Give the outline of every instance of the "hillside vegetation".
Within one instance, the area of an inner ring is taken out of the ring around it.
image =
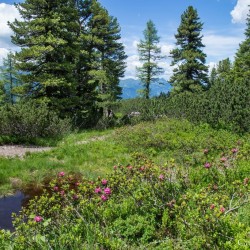
[[[185,120],[177,120],[164,118],[152,123],[146,122],[133,126],[124,127],[102,133],[93,131],[69,136],[60,142],[53,151],[26,156],[24,160],[13,159],[5,160],[6,165],[16,167],[15,175],[19,177],[21,172],[33,173],[25,176],[26,181],[33,179],[39,180],[48,170],[53,177],[48,185],[46,183],[44,194],[30,203],[15,220],[16,232],[12,234],[2,231],[0,238],[2,249],[6,249],[10,246],[15,249],[168,249],[249,249],[249,218],[249,183],[250,171],[249,156],[250,150],[249,135],[242,136],[223,130],[215,130],[206,125],[194,125]]]

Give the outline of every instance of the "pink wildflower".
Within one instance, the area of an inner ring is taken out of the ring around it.
[[[231,152],[235,154],[236,152],[237,154],[238,150],[237,148],[233,148],[232,150],[231,148]]]
[[[65,195],[65,191],[63,189],[61,192],[60,190],[60,195],[63,196]]]
[[[59,172],[58,175],[60,177],[62,177],[66,174],[63,172]]]
[[[117,168],[117,166],[114,166],[113,169],[116,170]]]
[[[99,187],[95,189],[95,193],[101,193],[102,191],[100,187]]]
[[[79,186],[80,184],[81,183],[77,182],[76,181],[75,186]]]
[[[220,210],[223,214],[224,213],[226,209],[223,207],[221,207]]]
[[[44,219],[40,216],[35,216],[34,219],[35,222],[40,222]]]
[[[225,157],[221,157],[220,160],[222,162],[226,162],[227,160],[227,158]]]
[[[139,168],[141,169],[139,170],[144,171],[145,169],[145,167],[143,166]]]
[[[215,207],[215,205],[213,204],[212,205],[211,203],[210,208],[212,211]]]
[[[53,190],[56,191],[60,190],[59,189],[59,187],[58,186],[54,186]]]
[[[101,181],[103,185],[107,185],[108,181],[105,179],[104,179]]]
[[[211,166],[212,165],[208,162],[207,161],[204,165],[205,168],[209,169]]]
[[[130,170],[134,169],[133,168],[130,164],[127,168]]]
[[[104,201],[105,201],[109,198],[107,196],[103,195],[101,195],[101,199]]]
[[[164,180],[164,175],[162,174],[160,174],[159,177],[160,180]]]
[[[73,199],[76,200],[79,198],[78,195],[74,194],[76,195],[73,195]]]
[[[107,188],[104,189],[104,193],[108,195],[112,194],[111,193],[111,189],[107,187]]]

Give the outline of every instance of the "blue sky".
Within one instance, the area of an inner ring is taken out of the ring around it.
[[[174,35],[180,23],[180,16],[190,4],[197,9],[200,20],[204,23],[202,32],[203,36],[203,42],[206,46],[203,51],[207,54],[207,63],[210,67],[219,61],[228,57],[233,60],[236,51],[240,42],[244,40],[245,19],[248,12],[248,5],[250,5],[250,0],[99,0],[100,3],[108,10],[109,14],[117,17],[119,23],[121,27],[122,42],[124,43],[127,55],[128,55],[126,77],[135,77],[135,67],[140,65],[137,52],[137,44],[143,37],[143,32],[147,22],[150,18],[155,24],[161,39],[160,45],[162,49],[162,53],[169,58],[159,63],[165,70],[163,77],[168,79],[172,72],[172,68],[170,67],[171,59],[169,57],[169,51],[174,48],[175,40]],[[6,55],[9,49],[15,50],[16,48],[11,45],[10,40],[11,32],[6,25],[7,20],[13,21],[14,17],[18,18],[18,14],[12,4],[18,1],[0,1],[0,24],[2,28],[0,30],[0,58]]]

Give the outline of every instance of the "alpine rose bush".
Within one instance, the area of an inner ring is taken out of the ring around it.
[[[223,152],[228,167],[224,167],[225,161],[219,157],[213,160],[209,158],[203,167],[204,161],[194,167],[184,168],[171,160],[162,166],[158,166],[141,154],[134,154],[134,164],[126,166],[116,166],[111,174],[104,179],[91,180],[61,172],[53,179],[43,195],[30,201],[28,206],[23,209],[19,215],[15,215],[14,223],[16,230],[13,235],[0,231],[0,242],[7,250],[11,247],[17,249],[142,249],[249,249],[249,224],[245,218],[249,204],[249,174],[243,166],[237,164],[235,152]],[[209,157],[210,150],[205,156]],[[239,149],[236,154],[241,154]]]

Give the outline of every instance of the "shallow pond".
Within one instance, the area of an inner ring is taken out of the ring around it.
[[[17,191],[14,195],[10,196],[1,197],[0,200],[0,230],[2,229],[6,229],[14,232],[14,228],[12,224],[12,213],[17,213],[22,210],[20,209],[23,207],[27,206],[29,201],[30,200],[37,196],[41,196],[44,190],[46,190],[48,194],[51,194],[51,189],[49,183],[51,182],[52,178],[53,177],[49,176],[45,178],[39,186],[35,183],[36,182],[27,184],[23,189],[23,191]],[[70,183],[70,188],[75,188],[75,183],[79,182],[82,178],[82,175],[79,173],[73,173],[68,177],[69,185]]]
[[[22,192],[18,191],[13,195],[0,198],[0,229],[7,229],[11,231],[15,230],[14,229],[12,223],[12,213],[18,213],[21,209],[22,205],[25,201],[27,197]]]

